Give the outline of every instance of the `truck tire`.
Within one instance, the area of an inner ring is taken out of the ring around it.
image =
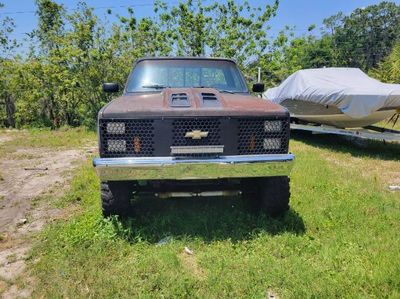
[[[131,206],[130,201],[132,193],[131,190],[122,184],[118,184],[118,182],[109,183],[103,182],[101,184],[101,200],[103,216],[108,217],[114,215],[118,215],[123,216],[128,214],[131,210]]]
[[[273,217],[279,216],[285,213],[289,208],[290,188],[289,184],[290,180],[286,175],[281,177],[272,177],[261,179],[259,183],[259,204],[261,211]]]

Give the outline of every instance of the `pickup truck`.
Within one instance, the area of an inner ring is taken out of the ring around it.
[[[219,58],[143,58],[136,61],[121,96],[108,103],[99,111],[98,120],[99,157],[92,161],[101,182],[101,201],[104,216],[123,215],[134,210],[134,198],[145,194],[164,198],[173,197],[238,195],[256,203],[259,210],[273,216],[282,215],[289,207],[289,176],[294,160],[294,155],[288,152],[289,136],[289,112],[281,106],[253,95],[249,91],[243,76],[234,60]],[[103,83],[104,92],[118,92],[120,86],[116,83]],[[254,93],[264,92],[264,83],[255,83],[251,88]]]

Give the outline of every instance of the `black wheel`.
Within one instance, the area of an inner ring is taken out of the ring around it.
[[[253,210],[262,212],[274,217],[284,214],[289,208],[290,189],[289,184],[290,179],[285,176],[283,177],[274,177],[250,179],[242,180],[242,186],[243,196],[248,200]]]
[[[242,179],[241,184],[242,197],[245,198],[247,208],[249,208],[249,212],[254,213],[255,213],[259,212],[260,208],[259,207],[259,179],[251,178],[252,179],[247,178],[246,179]]]
[[[261,210],[265,213],[271,216],[278,216],[283,214],[289,209],[290,187],[289,183],[290,179],[285,176],[283,177],[273,177],[262,179],[259,186],[259,201]]]
[[[119,182],[111,182],[107,183],[102,181],[101,186],[101,199],[103,215],[106,217],[113,215],[118,215],[123,216],[128,214],[131,210],[131,205],[130,201],[132,196],[133,190],[126,184]]]

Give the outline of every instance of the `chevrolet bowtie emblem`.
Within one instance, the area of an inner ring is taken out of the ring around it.
[[[187,132],[186,131],[185,137],[188,138],[196,139],[200,139],[204,138],[208,136],[208,132],[204,132],[199,130],[193,130],[195,131]]]

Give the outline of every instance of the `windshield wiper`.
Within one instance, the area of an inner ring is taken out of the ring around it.
[[[159,84],[152,84],[150,85],[143,85],[142,88],[147,88],[162,89],[170,87],[165,85]]]
[[[235,92],[230,90],[218,90],[219,92],[226,93],[235,94]]]
[[[226,93],[234,94],[235,93],[234,91],[219,89],[214,87],[208,86],[194,86],[191,88],[214,88],[218,90],[219,92]]]

